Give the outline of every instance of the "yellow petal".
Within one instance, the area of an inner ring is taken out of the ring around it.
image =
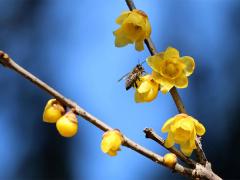
[[[135,48],[137,51],[141,51],[144,50],[144,44],[142,40],[138,41],[137,40],[135,44]]]
[[[158,84],[157,84],[153,86],[147,94],[144,99],[146,103],[147,102],[150,102],[156,98],[158,94]]]
[[[118,47],[122,47],[127,45],[128,44],[132,43],[129,39],[122,37],[116,37],[115,40],[115,46]]]
[[[145,93],[149,91],[150,91],[150,90],[152,86],[151,82],[147,80],[146,80],[142,82],[137,89],[138,92],[141,93]]]
[[[117,155],[117,151],[110,150],[106,153],[111,156],[116,156]]]
[[[174,121],[175,119],[175,117],[171,117],[173,118],[168,119],[164,124],[162,128],[162,132],[164,133],[169,131],[170,127]]]
[[[168,60],[171,59],[178,59],[179,57],[179,51],[176,49],[172,47],[168,47],[164,53],[164,59]]]
[[[116,19],[116,23],[120,25],[122,24],[124,20],[128,17],[131,12],[129,11],[126,11],[122,12],[122,14]]]
[[[184,155],[188,156],[189,157],[190,157],[193,151],[193,148],[190,147],[188,142],[184,144],[180,144],[180,148]]]
[[[188,85],[188,79],[185,74],[182,74],[181,76],[176,79],[175,80],[175,86],[178,88],[186,88]]]
[[[135,102],[137,103],[144,102],[144,94],[138,93],[136,90],[135,93]]]
[[[125,22],[123,23],[131,23],[138,26],[143,27],[145,26],[145,17],[142,16],[142,15],[135,11],[132,11],[129,15]]]
[[[194,123],[197,135],[201,136],[205,134],[206,131],[204,126],[196,120],[194,118]]]
[[[159,72],[161,71],[161,62],[164,60],[163,57],[164,54],[163,53],[159,53],[159,54],[152,56],[148,57],[146,60],[148,64],[154,71]]]
[[[109,141],[108,141],[105,139],[103,139],[101,143],[101,150],[105,153],[107,153],[108,152],[110,148]]]
[[[151,34],[151,27],[150,23],[148,19],[146,19],[146,38],[149,38]]]
[[[196,145],[195,141],[197,136],[196,135],[196,131],[197,130],[193,129],[189,142],[189,146],[193,149],[197,148],[196,147]]]
[[[168,136],[164,144],[165,146],[165,147],[169,148],[173,146],[175,142],[174,143],[174,139],[173,136],[171,132],[170,133],[169,131]]]
[[[118,29],[112,33],[116,36],[115,39],[115,46],[118,47],[122,47],[128,45],[126,44],[132,43],[132,41],[128,39],[124,36],[124,33],[120,27],[119,29]]]
[[[186,74],[186,76],[190,76],[193,72],[195,68],[195,63],[193,58],[189,56],[183,56],[185,57],[181,57],[180,59],[185,65],[185,69],[184,70]]]

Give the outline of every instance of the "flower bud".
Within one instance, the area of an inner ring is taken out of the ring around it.
[[[176,164],[177,162],[177,158],[175,154],[171,153],[168,153],[164,155],[163,159],[163,163],[169,167],[173,168]]]
[[[52,123],[56,123],[56,122],[60,117],[64,115],[65,111],[64,107],[59,103],[61,102],[59,102],[55,99],[50,99],[47,103],[44,110],[43,115],[43,121],[45,122]]]
[[[62,135],[64,137],[70,137],[74,136],[77,132],[78,128],[78,121],[76,115],[71,111],[70,111],[63,116],[57,121],[56,126],[57,129],[61,136]]]
[[[101,150],[105,153],[106,153],[111,156],[115,156],[117,155],[117,151],[121,150],[120,149],[120,147],[123,141],[123,137],[119,130],[111,130],[104,133],[101,144]]]

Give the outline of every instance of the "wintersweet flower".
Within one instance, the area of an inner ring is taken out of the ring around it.
[[[62,104],[55,99],[50,99],[47,103],[44,110],[43,115],[43,121],[46,122],[51,123],[55,123],[60,117],[64,115],[65,111],[65,109]]]
[[[71,111],[68,112],[58,120],[57,119],[56,127],[61,136],[66,137],[72,137],[77,133],[78,129],[78,121],[76,115]]]
[[[162,52],[156,55],[147,58],[147,62],[149,66],[153,69],[153,77],[155,81],[161,85],[160,90],[164,93],[166,93],[174,86],[178,88],[186,88],[188,85],[188,76],[190,76],[193,72],[195,67],[195,63],[193,58],[189,56],[186,56],[180,57],[179,52],[176,48],[168,47],[165,52]]]
[[[101,144],[101,150],[105,153],[106,153],[111,156],[115,156],[117,155],[117,151],[121,150],[120,149],[120,147],[123,141],[123,137],[119,130],[111,130],[104,133]]]
[[[149,102],[153,100],[157,97],[159,88],[159,84],[158,84],[153,80],[152,76],[148,74],[149,75],[147,75],[140,77],[140,79],[137,83],[137,85],[135,95],[135,102]]]
[[[196,149],[195,138],[196,140],[197,135],[201,136],[204,135],[205,131],[205,127],[195,119],[193,117],[189,116],[186,114],[179,114],[175,116],[166,121],[162,128],[162,132],[168,132],[168,136],[166,140],[164,145],[168,148],[172,147],[175,143],[179,144],[181,150],[186,156],[190,156],[193,150]]]
[[[148,19],[148,16],[142,11],[134,9],[133,11],[125,11],[116,19],[116,23],[120,25],[120,28],[113,32],[116,37],[115,40],[115,46],[117,47],[121,47],[125,46],[129,44],[135,43],[135,49],[141,52],[144,48],[144,39],[146,39],[150,37],[151,32],[151,28],[150,23]]]

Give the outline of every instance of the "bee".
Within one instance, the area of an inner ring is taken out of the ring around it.
[[[118,80],[121,81],[121,80],[126,78],[125,85],[126,90],[128,90],[132,87],[137,87],[137,80],[140,80],[140,76],[142,76],[144,72],[145,72],[143,66],[141,65],[145,62],[141,63],[140,63],[136,65],[132,71],[126,74],[120,79]]]

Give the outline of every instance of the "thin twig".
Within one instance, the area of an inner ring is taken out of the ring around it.
[[[45,91],[54,97],[64,105],[68,106],[70,108],[74,109],[74,112],[81,117],[91,123],[98,128],[104,131],[112,130],[113,128],[103,122],[86,111],[74,102],[67,98],[51,87],[26,70],[20,66],[10,58],[7,54],[2,51],[0,51],[0,62],[3,66],[13,70],[21,75],[30,81],[41,89]],[[203,178],[216,180],[220,180],[221,178],[219,177],[210,170],[207,169],[201,165],[199,165],[199,171],[197,168],[193,170],[189,168],[187,168],[177,163],[175,167],[171,168],[174,171],[186,176],[194,178]],[[153,161],[164,166],[169,168],[163,161],[163,157],[134,142],[130,139],[123,135],[124,138],[123,145],[135,151]]]
[[[179,158],[180,159],[184,162],[191,166],[191,167],[195,167],[196,166],[196,162],[193,160],[184,155],[181,151],[177,150],[174,146],[169,148],[168,148],[164,145],[164,141],[165,142],[163,138],[158,135],[152,128],[146,128],[145,127],[144,132],[146,136],[146,138],[148,138],[153,140],[171,152],[177,155]]]
[[[172,97],[179,112],[180,113],[186,113],[186,110],[182,101],[176,88],[174,86],[170,91]],[[152,42],[151,38],[149,38],[144,40],[145,44],[147,47],[151,55],[153,55],[157,54],[157,51],[155,47],[153,42]],[[197,147],[196,154],[197,152],[197,157],[202,158],[205,156],[205,155],[202,148],[200,150],[200,147],[202,147],[201,142],[196,140]],[[130,10],[136,9],[136,7],[133,1],[131,0],[125,0]],[[205,162],[204,159],[199,159],[199,162]],[[207,163],[203,163],[204,166]]]

